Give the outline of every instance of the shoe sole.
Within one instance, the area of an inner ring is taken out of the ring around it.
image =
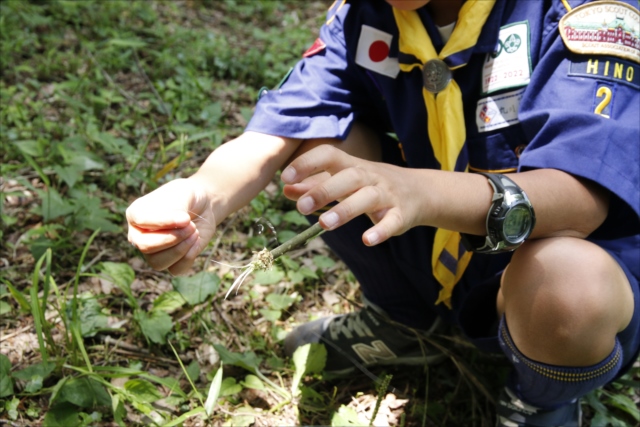
[[[377,366],[408,366],[431,365],[439,364],[448,357],[444,354],[439,354],[427,357],[404,357],[395,359],[392,361],[381,361],[375,364],[365,365],[361,366],[366,369],[373,368]],[[324,370],[325,373],[331,376],[343,376],[352,374],[359,370],[363,369],[354,365],[354,366],[340,370]]]

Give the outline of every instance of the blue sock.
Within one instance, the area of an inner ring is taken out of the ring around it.
[[[540,408],[555,408],[571,402],[593,390],[604,385],[613,379],[622,366],[622,349],[617,337],[612,353],[599,363],[585,367],[569,367],[549,365],[532,360],[523,355],[516,347],[508,330],[504,315],[501,320],[498,337],[503,351],[514,366],[513,370],[507,382],[507,387],[525,402]]]

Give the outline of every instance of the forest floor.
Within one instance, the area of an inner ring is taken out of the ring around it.
[[[2,227],[0,254],[0,426],[216,426],[331,425],[494,426],[495,400],[508,369],[503,356],[482,354],[452,331],[434,335],[427,345],[440,346],[446,359],[436,366],[378,368],[335,379],[322,374],[322,348],[315,346],[291,360],[283,355],[282,338],[298,324],[324,316],[349,312],[361,304],[358,283],[342,262],[318,238],[280,258],[271,270],[250,275],[237,292],[223,298],[242,270],[255,252],[289,239],[309,225],[282,194],[282,185],[277,176],[250,204],[219,225],[214,239],[187,276],[177,277],[150,269],[127,241],[124,211],[132,201],[170,180],[191,175],[212,150],[243,132],[261,86],[275,87],[301,54],[312,44],[329,3],[322,1],[29,1],[6,0],[0,3],[0,24],[2,69],[0,88]],[[584,399],[585,426],[627,426],[638,422],[640,366],[636,365],[625,377]]]

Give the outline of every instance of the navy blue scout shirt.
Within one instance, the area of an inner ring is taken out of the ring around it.
[[[624,236],[633,264],[639,259],[640,205],[640,99],[639,94],[640,78],[637,10],[605,7],[587,9],[564,23],[573,38],[592,37],[588,31],[622,31],[630,55],[621,55],[612,47],[601,51],[577,53],[570,51],[560,35],[559,22],[568,12],[562,0],[540,1],[512,1],[498,0],[484,27],[467,66],[454,71],[454,78],[462,90],[467,136],[466,148],[460,156],[457,169],[462,170],[468,161],[470,171],[512,172],[538,168],[554,168],[597,182],[613,194],[609,218],[593,236],[607,240]],[[407,167],[440,169],[429,143],[425,105],[422,96],[422,76],[418,67],[407,73],[399,71],[398,64],[412,59],[398,51],[398,31],[391,7],[383,0],[338,0],[328,12],[328,21],[321,29],[316,51],[299,62],[284,84],[261,98],[247,130],[294,138],[346,138],[354,121],[360,120],[378,131],[396,133]],[[437,51],[444,45],[424,6],[418,12]],[[572,9],[588,2],[568,0]]]

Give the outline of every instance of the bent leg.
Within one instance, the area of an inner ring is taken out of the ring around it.
[[[630,284],[623,270],[605,250],[586,240],[564,237],[528,241],[515,253],[509,266],[504,273],[499,304],[504,312],[500,333],[501,345],[516,368],[508,386],[524,401],[540,407],[553,407],[567,403],[612,380],[622,365],[622,351],[616,335],[628,325],[633,315],[634,301]]]

